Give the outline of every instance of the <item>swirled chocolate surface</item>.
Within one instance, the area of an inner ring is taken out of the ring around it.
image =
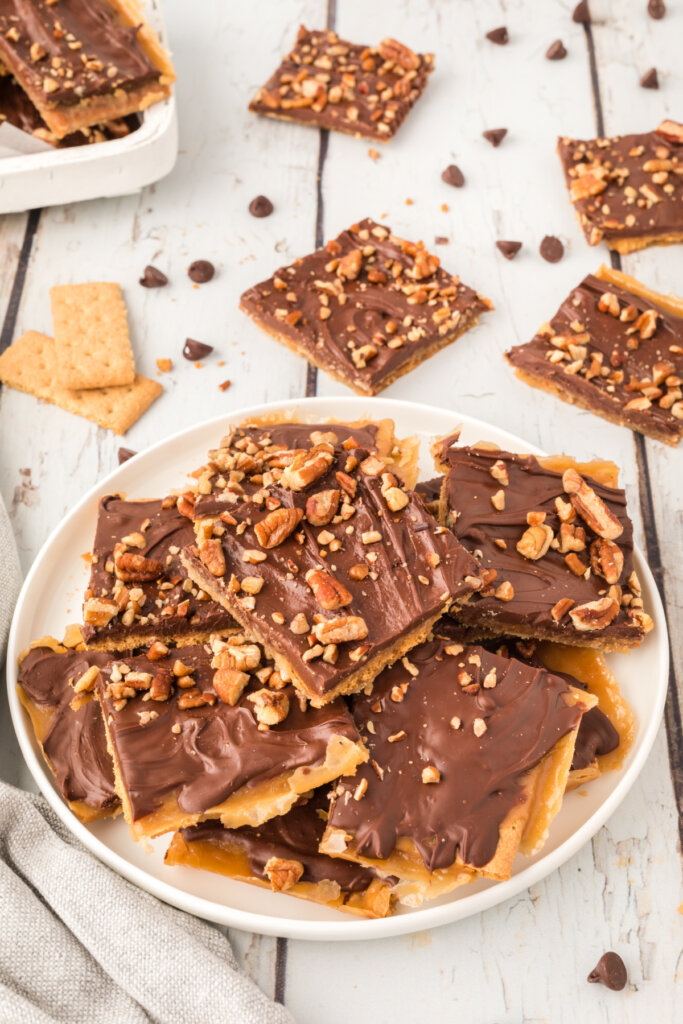
[[[265,865],[271,858],[294,859],[303,865],[302,882],[317,883],[326,880],[336,881],[344,893],[364,891],[378,875],[375,871],[351,862],[319,853],[318,848],[325,826],[325,817],[329,808],[328,787],[316,792],[309,801],[299,803],[285,815],[277,817],[255,828],[247,826],[239,829],[226,829],[217,821],[208,820],[180,831],[187,843],[199,840],[226,847],[239,849],[246,854],[252,874],[266,880]]]
[[[394,236],[388,228],[366,218],[328,242],[326,246],[276,271],[271,278],[254,286],[241,296],[241,307],[265,329],[288,340],[306,351],[333,373],[364,392],[375,393],[406,365],[418,362],[445,337],[459,333],[477,320],[479,314],[491,308],[490,303],[440,266],[438,258],[426,252],[423,246]]]
[[[134,645],[129,642],[130,637],[180,638],[190,633],[218,632],[234,625],[231,616],[214,601],[205,599],[195,584],[191,586],[179,556],[182,548],[193,541],[194,533],[191,521],[174,507],[163,508],[161,500],[129,501],[117,495],[108,495],[100,500],[89,584],[86,596],[84,637],[87,643],[118,644],[120,650]],[[139,589],[143,595],[134,604],[132,622],[123,621],[131,602],[123,602],[119,612],[104,626],[88,624],[88,598],[112,599],[117,580],[114,562],[114,549],[123,539],[137,533],[144,537],[145,547],[128,546],[128,552],[157,562],[160,568],[155,580],[131,579],[124,584],[130,590]]]
[[[159,79],[161,73],[149,61],[137,39],[138,28],[121,25],[109,5],[98,0],[62,0],[57,4],[39,0],[0,0],[0,55],[26,88],[40,94],[43,102],[50,106],[74,105],[84,98],[111,93],[116,89],[130,90]]]
[[[253,677],[235,707],[217,700],[213,686],[212,653],[202,645],[176,648],[168,657],[150,662],[145,655],[114,661],[101,675],[99,691],[119,772],[135,821],[157,810],[169,794],[176,794],[178,807],[185,813],[198,814],[220,803],[241,788],[277,778],[289,770],[323,765],[329,739],[335,735],[357,742],[359,736],[344,702],[339,699],[323,709],[301,708],[292,686],[283,689],[289,700],[289,712],[282,723],[261,731],[248,696],[264,685]],[[145,700],[143,692],[126,701],[118,710],[110,688],[112,666],[124,664],[132,671],[156,674],[161,667],[171,669],[177,659],[192,669],[192,684],[215,703],[184,709],[179,705],[187,691],[175,686],[168,701]]]
[[[551,613],[561,599],[569,599],[570,609],[605,598],[609,586],[604,578],[591,570],[578,576],[565,562],[565,554],[552,544],[539,560],[526,559],[516,548],[528,527],[527,514],[541,512],[556,539],[561,525],[555,500],[569,501],[569,495],[563,490],[562,473],[544,467],[534,456],[519,455],[495,449],[455,446],[446,441],[441,455],[449,467],[446,480],[448,523],[460,542],[477,557],[481,570],[494,572],[491,584],[476,594],[458,613],[459,622],[496,633],[514,632],[517,626],[533,636],[591,642],[597,638],[636,643],[644,632],[628,606],[623,602],[615,618],[601,629],[577,630],[567,612],[557,621]],[[625,491],[604,486],[589,478],[585,479],[619,522],[623,531],[616,541],[623,556],[623,566],[617,582],[626,595],[634,568],[632,524],[626,510]],[[597,535],[578,515],[574,523],[585,530],[585,547],[577,555],[586,570],[590,569],[589,549]],[[497,461],[503,463],[510,481],[504,487],[491,471]],[[513,596],[508,601],[495,594],[503,583],[511,584]],[[499,511],[490,500],[500,491],[504,496],[504,507]]]
[[[69,682],[81,677],[91,665],[104,667],[110,656],[103,652],[69,650],[65,653],[55,653],[50,647],[35,647],[29,651],[20,666],[19,683],[27,697],[42,711],[50,713],[50,720],[42,745],[60,790],[67,801],[80,801],[94,808],[106,808],[119,802],[114,787],[113,767],[107,748],[105,732],[99,703],[92,698],[77,710],[71,708],[71,701],[77,696]]]
[[[353,715],[370,751],[371,762],[360,767],[354,779],[339,781],[329,817],[330,826],[350,832],[360,856],[387,859],[402,836],[413,841],[429,872],[451,866],[458,856],[468,865],[483,867],[495,856],[505,816],[524,799],[521,785],[527,772],[551,751],[560,738],[575,729],[581,719],[581,706],[568,706],[569,687],[564,679],[545,670],[490,653],[480,646],[468,646],[455,655],[447,652],[454,641],[437,637],[410,652],[410,662],[418,672],[413,677],[400,662],[383,672],[375,682],[372,694],[354,698]],[[430,768],[438,771],[438,782],[423,782],[423,771]],[[361,799],[354,798],[363,779],[368,785]],[[486,726],[482,734],[477,736],[477,722]],[[463,686],[464,672],[470,680]],[[495,669],[495,686],[490,684]]]

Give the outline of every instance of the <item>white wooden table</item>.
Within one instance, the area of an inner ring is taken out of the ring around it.
[[[437,251],[444,265],[494,300],[497,310],[475,331],[392,387],[389,394],[462,411],[517,433],[549,451],[611,458],[621,465],[633,519],[668,608],[674,665],[664,724],[646,768],[619,811],[578,856],[531,890],[480,916],[431,932],[372,944],[317,944],[230,933],[243,964],[263,988],[285,1002],[302,1024],[442,1020],[473,1022],[675,1021],[683,1019],[680,815],[683,805],[683,741],[681,736],[683,455],[558,402],[517,382],[500,357],[506,347],[528,339],[578,281],[608,256],[603,248],[589,250],[573,217],[554,150],[556,136],[652,129],[664,116],[681,117],[683,4],[671,0],[664,21],[647,18],[645,0],[591,0],[594,23],[589,30],[571,22],[572,0],[267,0],[246,5],[229,0],[166,0],[166,17],[177,64],[181,151],[174,173],[142,194],[0,218],[0,349],[28,328],[51,331],[48,289],[52,283],[98,279],[121,281],[131,315],[134,345],[140,370],[154,377],[156,357],[172,357],[175,369],[162,378],[167,391],[122,442],[138,450],[187,425],[253,403],[345,390],[266,337],[237,310],[241,290],[365,215],[381,218],[408,238],[450,237]],[[246,111],[247,100],[292,43],[299,24],[333,26],[346,38],[373,43],[388,34],[436,55],[436,71],[423,99],[375,163],[363,141],[255,118]],[[0,488],[12,516],[25,570],[51,529],[82,494],[116,465],[120,439],[86,422],[6,388],[0,394]],[[623,268],[660,290],[683,291],[683,246],[626,256]],[[618,949],[629,967],[630,988],[620,995],[585,983],[585,976],[604,949]],[[31,786],[3,707],[0,740],[0,775],[15,784]],[[180,357],[186,335],[214,344],[226,366],[211,358],[200,371]],[[191,289],[184,269],[193,258],[210,258],[220,269],[213,284]],[[560,235],[568,248],[562,263],[550,266],[538,256],[538,243],[546,233]],[[171,286],[158,292],[141,289],[136,281],[147,262],[169,272]],[[270,196],[277,210],[268,220],[253,220],[246,207],[259,192]],[[461,191],[442,184],[439,174],[453,160],[468,178]],[[523,240],[520,256],[507,263],[493,246],[498,238]],[[639,89],[639,76],[653,64],[660,70],[661,91]],[[509,135],[497,150],[481,138],[482,129],[507,126]],[[564,62],[548,62],[543,53],[558,36],[569,50]],[[486,31],[506,23],[510,45],[497,47],[484,38]]]

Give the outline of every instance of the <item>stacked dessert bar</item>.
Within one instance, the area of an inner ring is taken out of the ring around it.
[[[254,422],[232,427],[182,493],[144,502],[108,494],[100,503],[81,627],[71,627],[62,642],[42,637],[21,658],[19,694],[63,796],[84,822],[122,811],[135,841],[171,834],[166,863],[203,869],[366,917],[386,916],[399,904],[414,906],[478,878],[508,879],[516,856],[539,851],[568,788],[584,784],[624,756],[634,723],[600,652],[635,647],[651,628],[633,563],[632,530],[614,466],[511,454],[485,445],[460,447],[457,433],[435,444],[438,478],[417,485],[417,443],[396,438],[392,421],[346,423]]]

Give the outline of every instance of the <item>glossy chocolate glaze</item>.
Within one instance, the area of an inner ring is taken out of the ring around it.
[[[330,369],[364,389],[376,390],[405,364],[424,355],[425,351],[490,308],[490,303],[439,266],[437,257],[429,257],[433,262],[423,266],[424,249],[391,234],[388,228],[367,218],[341,234],[323,248],[278,270],[271,278],[250,288],[241,298],[242,308],[265,328],[287,338],[329,364]],[[369,251],[355,279],[340,276],[340,261],[351,253]],[[369,344],[377,351],[373,358],[354,360],[352,353]],[[286,317],[300,315],[296,323],[288,323]],[[327,319],[320,319],[321,308],[329,312]],[[440,310],[446,311],[443,319],[434,321],[434,314],[441,316]],[[329,303],[321,305],[321,296]]]
[[[675,439],[683,433],[683,421],[658,403],[670,391],[681,395],[679,384],[670,388],[660,381],[660,395],[644,410],[624,408],[627,404],[643,395],[631,386],[634,381],[653,382],[655,364],[669,364],[671,377],[680,381],[683,377],[683,319],[632,293],[589,274],[564,302],[550,323],[553,333],[539,333],[529,343],[515,347],[505,354],[507,359],[515,368],[554,384],[583,400],[599,412],[624,419],[628,424],[641,429],[654,429]],[[617,297],[621,311],[632,305],[640,314],[651,308],[657,312],[657,326],[652,339],[640,339],[632,321],[623,322],[620,318],[598,308],[599,301],[606,292]],[[558,334],[587,347],[587,354],[578,372],[568,372],[567,367],[574,365],[569,351],[563,361],[551,362],[548,357],[559,349],[553,342]],[[608,376],[593,372],[595,355],[609,372]],[[572,323],[581,326],[581,337],[571,328]]]
[[[59,4],[49,4],[42,0],[0,0],[0,55],[15,74],[42,95],[42,101],[51,107],[77,104],[80,100],[93,96],[111,94],[116,88],[128,91],[159,79],[160,73],[149,61],[136,39],[138,28],[120,25],[110,6],[101,0],[59,0]],[[31,48],[36,43],[44,54],[38,61],[31,56]],[[48,92],[44,87],[45,79],[55,84]],[[19,39],[11,38],[15,30]]]
[[[357,486],[352,519],[323,527],[311,526],[304,517],[297,530],[278,546],[267,551],[267,559],[255,565],[245,563],[241,557],[246,550],[261,550],[254,526],[265,517],[264,508],[249,500],[230,506],[230,513],[239,525],[227,526],[220,539],[227,566],[226,576],[214,583],[225,591],[232,573],[241,581],[246,576],[258,575],[266,581],[251,611],[245,610],[262,640],[287,659],[310,692],[324,696],[361,665],[351,657],[359,641],[339,644],[337,661],[333,665],[321,659],[301,660],[310,647],[306,634],[295,634],[287,627],[294,615],[302,612],[311,628],[317,617],[360,616],[368,627],[368,637],[360,642],[368,659],[393,644],[403,635],[439,612],[447,598],[462,599],[473,590],[472,578],[478,571],[476,560],[458,543],[450,532],[439,527],[417,496],[410,492],[408,506],[392,514],[381,492],[381,476],[369,476],[359,468],[351,472]],[[304,509],[311,494],[339,487],[335,473],[343,471],[350,455],[360,464],[370,453],[359,449],[350,452],[337,447],[330,470],[303,491],[296,492],[274,485],[268,491],[285,508]],[[352,601],[340,609],[324,612],[305,579],[307,571],[319,568],[329,571],[351,593]],[[327,550],[317,539],[323,529],[342,541],[342,547],[322,558],[319,551]],[[378,576],[353,580],[349,569],[360,564]],[[380,532],[379,542],[363,544],[364,533]],[[433,569],[426,559],[438,554],[439,564]],[[192,549],[186,549],[186,556],[201,565]],[[272,620],[272,614],[285,616],[285,624]]]
[[[115,574],[106,568],[111,562],[114,546],[127,536],[140,531],[143,523],[149,519],[149,526],[143,533],[147,545],[142,549],[130,546],[128,550],[160,562],[164,568],[158,579],[150,582],[130,582],[125,584],[129,589],[137,587],[142,590],[145,600],[133,623],[127,627],[122,620],[123,612],[114,618],[104,628],[85,624],[83,632],[86,643],[97,641],[119,641],[123,647],[129,646],[128,637],[140,633],[161,638],[180,638],[190,633],[220,631],[235,625],[231,616],[213,600],[199,600],[196,585],[189,591],[183,588],[188,576],[180,561],[179,554],[183,547],[194,540],[194,531],[191,521],[174,507],[163,508],[161,500],[141,501],[128,501],[116,494],[101,498],[93,550],[96,560],[92,563],[88,589],[94,597],[111,597],[117,581]]]
[[[420,673],[413,678],[400,663],[384,671],[375,682],[372,694],[354,698],[353,716],[369,748],[371,763],[362,765],[353,780],[340,780],[330,814],[330,826],[351,832],[359,855],[384,860],[391,855],[400,837],[413,841],[428,871],[450,867],[458,856],[467,864],[482,868],[494,857],[504,817],[524,798],[520,787],[526,772],[541,760],[580,720],[582,708],[565,703],[569,688],[563,678],[514,660],[499,657],[478,646],[467,647],[456,657],[445,652],[453,640],[437,638],[411,651],[410,661]],[[422,782],[422,770],[430,765],[440,771],[440,781],[430,784]],[[457,676],[466,670],[476,692],[465,692]],[[493,688],[482,688],[483,678],[495,667],[497,682]],[[486,732],[478,738],[472,729],[475,718],[486,722]],[[353,796],[363,778],[368,788],[360,801]],[[391,695],[406,683],[402,701]],[[450,723],[455,715],[461,722],[456,730]],[[404,731],[405,738],[389,741]]]
[[[301,26],[294,49],[285,57],[277,70],[250,103],[250,111],[288,118],[301,122],[383,141],[394,134],[425,87],[434,62],[432,54],[416,54],[402,46],[408,67],[396,60],[388,61],[378,52],[379,48],[353,44],[328,31],[310,31]],[[322,83],[316,77],[322,73],[326,76],[322,91],[325,96],[307,98],[302,89],[302,79],[314,80],[319,91]],[[330,94],[335,97],[335,88],[339,93],[338,100],[327,102]]]
[[[216,700],[214,704],[181,710],[179,702],[186,690],[175,688],[169,701],[145,701],[142,694],[128,700],[124,707],[117,711],[107,689],[112,666],[102,673],[99,690],[119,771],[135,821],[157,810],[169,795],[177,792],[177,803],[183,813],[198,814],[220,803],[241,788],[277,778],[288,770],[323,765],[328,742],[336,734],[357,742],[359,736],[344,702],[339,700],[320,710],[309,707],[303,712],[292,686],[285,688],[291,709],[283,722],[261,732],[247,696],[263,686],[253,677],[235,707]],[[155,673],[162,667],[172,668],[176,658],[194,669],[192,680],[202,693],[214,694],[211,650],[201,645],[177,648],[166,658],[150,662],[145,655],[119,660],[135,671]],[[142,725],[140,716],[146,712],[157,712],[153,719]]]
[[[317,883],[327,880],[336,881],[344,893],[364,891],[378,875],[375,871],[339,858],[334,858],[318,852],[318,847],[325,828],[325,819],[320,812],[326,815],[329,808],[328,786],[316,792],[309,801],[299,803],[284,816],[277,817],[255,828],[247,826],[239,829],[226,829],[217,820],[208,820],[180,831],[187,843],[199,840],[208,841],[218,846],[237,847],[246,854],[252,874],[266,880],[265,865],[271,857],[298,860],[303,866],[302,882]]]
[[[458,611],[458,619],[464,624],[500,632],[517,627],[541,631],[537,634],[561,641],[567,637],[577,641],[593,641],[596,637],[631,641],[643,632],[633,621],[626,607],[622,607],[613,621],[603,629],[583,632],[576,629],[567,614],[557,623],[550,612],[560,599],[569,598],[578,605],[599,600],[609,589],[605,579],[591,572],[589,579],[574,574],[564,562],[564,555],[551,547],[540,560],[529,560],[517,551],[516,545],[527,528],[527,513],[536,511],[546,513],[545,523],[557,534],[560,524],[555,504],[557,496],[568,502],[569,496],[564,492],[561,473],[543,467],[535,457],[488,449],[449,446],[447,441],[441,456],[449,466],[445,486],[448,520],[456,536],[470,552],[481,552],[477,556],[482,570],[495,570],[497,574],[491,587],[475,594],[467,606]],[[587,481],[624,527],[617,543],[625,558],[619,583],[626,593],[629,578],[634,569],[632,524],[627,514],[625,493],[622,489],[606,487],[587,477]],[[509,485],[504,487],[489,472],[498,459],[504,462],[509,475]],[[496,598],[493,591],[504,582],[512,583],[514,598],[507,602]],[[587,549],[579,554],[588,563],[588,548],[597,535],[578,516],[575,522],[585,528]],[[502,489],[505,494],[505,508],[498,512],[491,503],[491,496]],[[505,540],[504,550],[494,544],[495,539]]]
[[[233,426],[218,448],[209,452],[209,461],[205,478],[210,487],[210,492],[197,494],[194,512],[195,518],[219,514],[230,505],[230,473],[235,470],[241,473],[245,455],[250,458],[250,468],[239,482],[239,493],[252,494],[261,488],[261,481],[252,482],[250,478],[254,473],[258,475],[268,469],[270,462],[278,457],[278,452],[309,450],[318,435],[331,436],[333,444],[341,444],[353,436],[360,447],[375,451],[378,426],[372,423],[354,427],[340,423],[301,423],[287,422],[265,426],[259,425]]]
[[[574,204],[587,237],[593,245],[601,239],[635,238],[683,231],[683,177],[675,171],[683,166],[683,134],[677,143],[655,131],[611,137],[606,139],[576,140],[565,137],[558,140],[558,149],[568,187],[578,178],[570,172],[587,165],[597,179],[606,182],[606,188],[594,195],[575,199]],[[657,183],[652,179],[663,159],[670,165],[666,179]],[[604,168],[608,176],[601,177]]]
[[[80,801],[93,808],[106,808],[119,802],[114,787],[113,767],[107,748],[105,732],[99,703],[93,698],[76,711],[69,706],[76,695],[69,681],[80,677],[91,665],[104,666],[110,658],[105,652],[71,651],[56,653],[48,647],[36,647],[29,651],[20,666],[19,683],[28,698],[42,709],[53,713],[42,745],[62,794],[68,801]]]

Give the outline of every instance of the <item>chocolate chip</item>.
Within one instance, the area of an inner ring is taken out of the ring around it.
[[[500,45],[506,45],[509,40],[508,29],[504,26],[503,26],[486,33],[486,38],[495,44]]]
[[[496,242],[496,246],[505,258],[509,260],[513,259],[522,247],[522,242],[501,240]]]
[[[266,196],[260,195],[252,200],[248,208],[251,215],[258,218],[266,217],[273,213],[274,207],[271,201]]]
[[[434,242],[438,245],[444,245],[449,244],[449,238],[445,236],[435,236]]]
[[[589,983],[601,983],[611,990],[618,991],[622,990],[627,982],[627,972],[623,960],[616,952],[608,951],[601,957],[596,966],[587,977]]]
[[[449,185],[459,188],[463,187],[465,183],[465,177],[459,168],[455,165],[451,163],[443,172],[441,176],[442,181]]]
[[[564,247],[561,241],[556,236],[545,236],[540,245],[539,250],[542,257],[547,261],[553,263],[559,262],[562,258],[564,254]]]
[[[118,448],[118,461],[120,465],[137,454],[137,452],[131,449],[123,447]]]
[[[487,130],[482,133],[483,137],[489,141],[494,147],[498,147],[508,132],[506,128],[498,128],[500,129]]]
[[[647,10],[650,17],[656,20],[660,20],[665,16],[666,10],[666,6],[663,0],[649,0]]]
[[[168,282],[167,276],[153,266],[149,265],[144,268],[143,276],[139,280],[140,285],[147,288],[155,288],[165,286]]]
[[[650,69],[641,77],[640,82],[641,87],[651,89],[659,89],[658,73],[655,67]]]
[[[553,42],[547,50],[545,55],[548,60],[555,61],[564,59],[567,55],[567,51],[563,44],[562,40],[558,39]]]
[[[183,356],[188,360],[194,362],[202,359],[209,355],[213,350],[213,346],[206,344],[194,339],[187,338],[183,348]]]
[[[591,24],[591,18],[587,0],[581,0],[575,8],[572,16],[573,22],[581,24]]]
[[[206,260],[197,260],[192,263],[188,269],[188,275],[192,281],[199,284],[208,282],[214,277],[215,269],[212,263]]]

